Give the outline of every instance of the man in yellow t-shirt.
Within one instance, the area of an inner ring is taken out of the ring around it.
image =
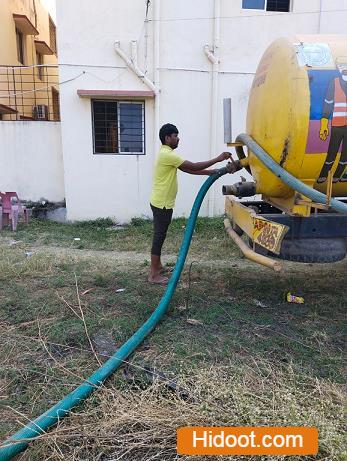
[[[165,272],[161,262],[161,249],[166,237],[167,230],[171,221],[178,188],[177,181],[177,169],[190,174],[199,175],[212,175],[216,171],[206,169],[216,163],[232,158],[230,152],[225,152],[214,158],[206,161],[198,162],[192,162],[185,160],[174,152],[179,143],[178,131],[175,125],[169,124],[164,124],[159,131],[159,137],[162,144],[160,149],[155,167],[152,191],[150,203],[153,214],[153,224],[154,228],[151,255],[151,266],[148,281],[153,284],[159,284],[164,285],[168,283],[168,278],[162,274]]]

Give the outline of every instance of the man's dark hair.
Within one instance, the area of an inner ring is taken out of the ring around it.
[[[160,128],[159,135],[160,140],[163,145],[165,142],[165,137],[175,133],[178,134],[178,130],[176,126],[172,124],[168,123],[166,124],[165,124]]]

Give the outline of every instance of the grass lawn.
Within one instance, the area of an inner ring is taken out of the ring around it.
[[[191,459],[176,456],[176,428],[183,425],[300,425],[317,426],[319,430],[319,455],[309,457],[289,457],[285,459],[344,460],[344,379],[343,362],[345,329],[345,292],[347,261],[323,265],[285,264],[285,274],[277,274],[245,260],[224,231],[222,219],[199,218],[185,269],[166,316],[154,332],[104,386],[49,433],[33,443],[20,460],[160,460]],[[0,435],[4,438],[57,402],[86,378],[110,355],[143,323],[158,304],[165,288],[146,284],[151,236],[151,222],[137,219],[123,229],[116,228],[107,220],[69,225],[34,220],[27,226],[21,226],[16,234],[8,230],[0,233]],[[168,263],[173,264],[181,242],[186,220],[173,220],[165,246]],[[305,304],[289,304],[284,299],[287,291],[305,297]],[[267,456],[264,460],[279,459]]]

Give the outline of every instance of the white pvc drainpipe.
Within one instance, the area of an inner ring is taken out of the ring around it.
[[[153,4],[154,12],[154,56],[153,63],[154,83],[156,88],[156,92],[154,112],[154,121],[153,144],[153,161],[155,162],[160,143],[159,141],[160,117],[160,51],[160,0],[154,0]]]
[[[151,80],[147,78],[142,70],[138,67],[137,60],[137,50],[135,54],[134,50],[137,46],[137,42],[135,41],[132,42],[132,58],[129,58],[126,54],[120,47],[120,42],[116,41],[114,44],[115,50],[118,54],[125,62],[127,65],[135,74],[144,83],[157,95],[158,90],[156,86]]]
[[[153,82],[145,75],[147,74],[139,68],[137,60],[137,41],[131,41],[131,58],[128,57],[125,52],[121,49],[119,40],[114,43],[116,53],[124,60],[127,65],[143,83],[144,83],[155,93],[154,108],[154,118],[153,141],[153,162],[155,162],[157,152],[159,151],[159,139],[158,134],[159,132],[160,114],[160,41],[160,0],[153,0],[154,18],[153,24],[154,30],[153,68],[154,82]]]
[[[219,53],[220,31],[220,0],[215,0],[214,5],[214,29],[213,46],[211,51],[209,46],[205,44],[204,51],[207,57],[212,64],[212,75],[211,98],[211,118],[210,133],[211,131],[210,140],[210,158],[216,157],[217,143],[217,121],[218,99],[218,91],[219,87],[218,83],[219,65]],[[215,191],[215,187],[212,185],[208,199],[208,216],[213,217],[214,213]]]

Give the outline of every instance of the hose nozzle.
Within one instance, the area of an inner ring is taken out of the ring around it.
[[[239,182],[232,185],[223,185],[222,188],[222,194],[225,195],[233,195],[238,197],[239,198],[252,196],[256,194],[256,184],[253,182]]]

